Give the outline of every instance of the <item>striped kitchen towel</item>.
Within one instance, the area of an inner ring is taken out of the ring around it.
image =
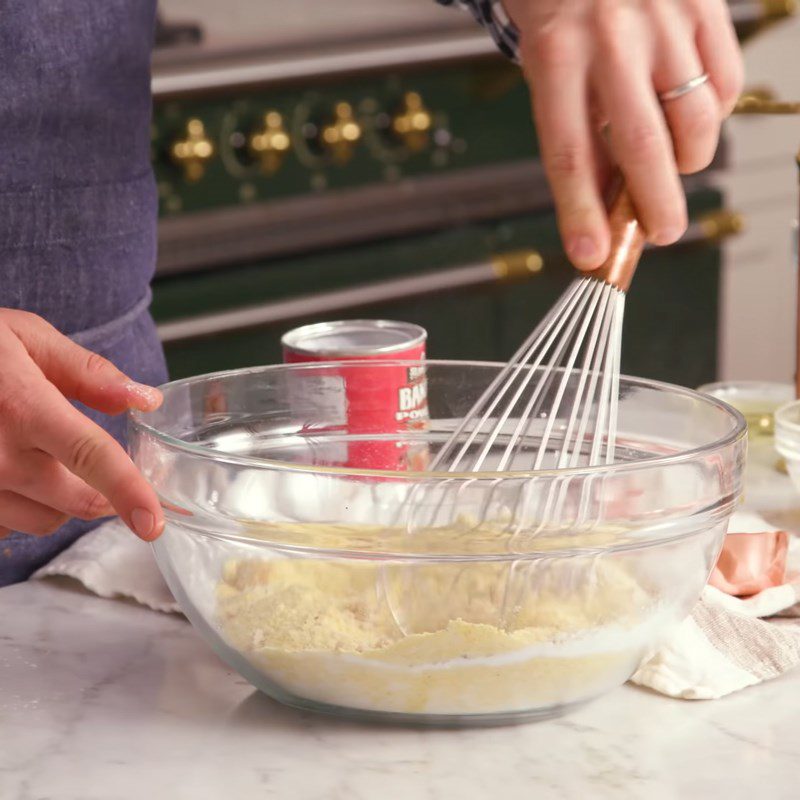
[[[669,696],[685,699],[714,699],[779,676],[800,664],[800,539],[791,536],[787,559],[788,582],[762,591],[748,598],[733,597],[710,585],[706,587],[691,615],[664,640],[653,654],[643,660],[631,681]],[[731,531],[752,529],[753,514],[741,513],[734,516],[730,526]],[[759,530],[776,530],[760,519]]]

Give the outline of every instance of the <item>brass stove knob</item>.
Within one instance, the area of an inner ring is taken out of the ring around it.
[[[715,242],[738,234],[745,230],[746,220],[741,213],[725,209],[719,209],[705,214],[698,219],[699,228],[704,238],[710,242]]]
[[[255,132],[249,137],[248,144],[251,154],[259,160],[263,172],[268,175],[272,174],[279,169],[285,156],[291,148],[291,138],[284,126],[282,114],[273,110],[265,113],[263,120],[263,128]]]
[[[761,4],[764,17],[770,19],[779,19],[794,15],[796,13],[798,5],[797,0],[761,0]]]
[[[215,152],[214,143],[206,136],[204,124],[201,120],[194,118],[188,121],[186,128],[186,138],[174,142],[171,147],[170,154],[173,161],[182,168],[187,181],[194,182],[199,180],[204,174],[207,163],[213,156]]]
[[[392,124],[392,131],[403,143],[409,150],[417,152],[425,148],[428,142],[430,130],[432,126],[432,116],[423,103],[421,96],[416,92],[407,92],[403,98],[403,106],[400,112],[393,117]]]
[[[362,136],[362,127],[354,118],[352,106],[346,102],[340,102],[336,104],[334,120],[329,124],[323,127],[321,133],[321,144],[332,156],[334,161],[338,163],[346,163],[352,157],[355,146]]]

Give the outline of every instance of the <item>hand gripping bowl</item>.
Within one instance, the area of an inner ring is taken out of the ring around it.
[[[717,399],[673,386],[632,378],[621,378],[616,462],[608,466],[524,472],[544,420],[535,418],[506,472],[466,473],[377,471],[363,468],[372,446],[384,458],[387,446],[418,464],[421,452],[433,455],[502,366],[494,363],[426,362],[429,420],[398,421],[386,430],[364,430],[362,411],[342,405],[341,382],[374,381],[377,370],[397,368],[398,362],[359,363],[283,365],[208,375],[167,384],[159,411],[131,416],[131,452],[136,463],[158,491],[168,516],[165,532],[154,545],[158,564],[183,611],[219,655],[256,687],[281,702],[300,707],[367,718],[440,725],[507,723],[560,713],[624,682],[663,633],[689,613],[712,569],[741,488],[746,428],[742,415]],[[503,431],[493,446],[503,448]]]

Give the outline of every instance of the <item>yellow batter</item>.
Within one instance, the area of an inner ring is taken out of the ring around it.
[[[224,638],[285,693],[331,705],[378,711],[439,714],[497,713],[542,708],[586,699],[630,676],[646,644],[646,622],[654,613],[654,602],[623,562],[586,556],[527,563],[423,563],[389,566],[372,560],[289,558],[229,561],[217,590],[218,620]],[[331,539],[331,530],[320,530],[321,537]]]

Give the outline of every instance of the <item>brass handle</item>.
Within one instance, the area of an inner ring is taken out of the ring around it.
[[[763,16],[767,19],[781,19],[792,15],[796,13],[798,6],[797,0],[761,0],[761,4],[763,11]]]
[[[291,148],[291,139],[284,126],[282,114],[273,110],[265,113],[263,119],[263,127],[250,136],[248,143],[251,154],[259,160],[263,172],[269,176],[279,169],[285,156]]]
[[[740,114],[789,115],[795,115],[800,114],[800,102],[786,101],[777,100],[774,91],[764,87],[755,87],[744,92],[738,100],[733,113]]]
[[[541,272],[545,266],[542,254],[535,250],[525,249],[498,254],[491,257],[491,265],[497,280],[516,280],[528,278]]]
[[[393,132],[404,144],[410,151],[417,152],[423,150],[427,145],[432,124],[432,116],[423,103],[421,96],[416,92],[408,92],[404,95],[402,110],[393,118],[392,125]]]
[[[741,233],[745,228],[745,219],[742,213],[725,209],[720,209],[701,215],[692,222],[681,242],[685,244],[700,243],[714,243]],[[545,265],[544,257],[541,252],[531,249],[522,249],[497,254],[491,257],[491,263],[496,279],[500,281],[511,281],[527,279],[542,272]],[[636,248],[640,246],[640,233],[637,233]],[[647,249],[653,248],[648,245]]]
[[[207,162],[213,157],[215,150],[213,142],[207,137],[204,125],[201,120],[194,118],[187,121],[186,132],[186,137],[173,143],[170,152],[173,162],[182,168],[187,181],[194,182],[202,178],[205,172]]]
[[[745,228],[745,218],[741,213],[725,209],[721,209],[704,214],[697,219],[696,223],[702,235],[707,242],[715,242],[741,233]]]
[[[336,105],[334,121],[322,128],[321,139],[323,145],[331,154],[335,162],[342,164],[350,160],[353,154],[355,146],[362,136],[362,130],[361,126],[354,117],[352,105],[346,102],[341,102]]]
[[[798,0],[728,0],[732,19],[739,35],[740,41],[744,42],[768,29],[774,24],[795,14],[798,9]]]

